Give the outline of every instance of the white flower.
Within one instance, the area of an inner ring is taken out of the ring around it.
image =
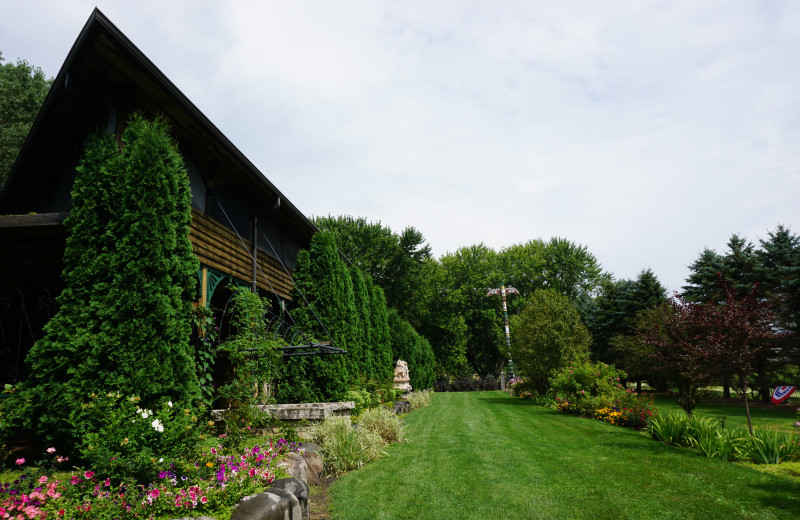
[[[159,419],[155,419],[151,424],[154,429],[159,432],[163,432],[165,430],[164,429],[163,425]]]
[[[168,401],[167,404],[170,408],[174,406],[173,405],[172,401]]]

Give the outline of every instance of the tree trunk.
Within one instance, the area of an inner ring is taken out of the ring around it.
[[[636,382],[636,391],[637,393],[641,393],[642,391],[642,380],[640,379],[639,378]]]
[[[746,391],[745,389],[744,398],[745,406],[748,425],[750,436],[753,437],[754,435],[751,419],[749,407],[748,400],[746,396]]]

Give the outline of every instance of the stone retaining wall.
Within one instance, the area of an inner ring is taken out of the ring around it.
[[[345,402],[315,403],[283,404],[260,405],[256,406],[263,411],[267,412],[277,419],[293,426],[304,421],[311,423],[324,420],[326,417],[335,416],[342,416],[349,417],[356,404],[352,401]],[[211,417],[216,421],[222,420],[222,416],[224,409],[211,410]]]

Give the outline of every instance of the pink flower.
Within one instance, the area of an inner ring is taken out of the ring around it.
[[[25,463],[25,458],[20,458],[15,460],[17,465],[21,465]]]
[[[87,471],[85,472],[84,473],[84,478],[87,479],[87,480],[92,478],[94,474],[94,472],[92,471]]]
[[[202,496],[200,499],[200,502],[204,504],[208,502],[208,500],[206,496]]]
[[[39,482],[39,483],[43,484],[47,482],[48,481],[48,477],[45,475],[44,475],[40,477]]]
[[[46,453],[51,453],[51,454],[55,452],[56,450],[56,448],[55,447],[51,447],[46,450],[48,452]]]

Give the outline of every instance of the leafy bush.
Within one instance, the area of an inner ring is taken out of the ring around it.
[[[600,362],[595,363],[585,362],[574,362],[561,369],[554,372],[550,379],[550,392],[563,398],[574,401],[591,396],[616,396],[625,391],[621,382],[626,376],[625,372],[617,369],[612,365]]]
[[[123,396],[117,392],[103,395],[92,394],[79,410],[73,412],[70,418],[80,439],[78,449],[81,456],[94,471],[116,480],[134,480],[140,482],[148,482],[158,475],[158,466],[179,459],[191,458],[204,436],[205,429],[199,424],[196,412],[165,399],[161,400],[154,410],[146,408],[138,396]]]
[[[345,401],[353,401],[355,406],[353,410],[354,415],[359,415],[364,411],[376,405],[372,401],[372,397],[369,392],[364,389],[358,390],[351,390],[346,393],[345,397]]]
[[[325,472],[331,474],[340,474],[358,468],[382,455],[382,448],[385,444],[383,439],[377,434],[366,429],[355,430],[347,417],[332,416],[312,426],[310,433],[311,440],[320,445]]]
[[[266,426],[272,417],[254,405],[270,401],[271,395],[258,395],[259,389],[271,389],[280,358],[279,347],[285,344],[282,340],[275,340],[264,317],[270,302],[244,288],[240,287],[234,289],[231,323],[235,327],[236,333],[220,345],[218,359],[225,358],[230,368],[227,380],[219,389],[219,394],[228,400],[229,408],[222,414],[225,430],[221,438],[226,447],[238,451],[242,450],[253,428]]]
[[[549,393],[554,398],[557,409],[570,413],[577,413],[613,424],[636,428],[645,428],[654,408],[652,398],[639,395],[631,390],[624,388],[621,382],[625,377],[624,372],[604,363],[575,362],[564,368],[553,373],[550,379],[551,386]]]
[[[377,433],[387,444],[405,441],[405,428],[399,417],[390,410],[384,407],[378,407],[365,410],[358,419],[359,428]]]
[[[410,410],[415,410],[425,406],[428,406],[431,402],[433,392],[428,390],[424,390],[420,391],[415,391],[408,394],[406,398],[409,403]]]

